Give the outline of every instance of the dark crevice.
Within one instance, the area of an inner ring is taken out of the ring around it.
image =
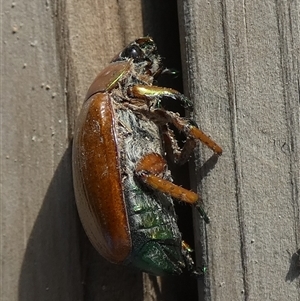
[[[181,92],[183,91],[180,45],[177,4],[176,1],[168,0],[165,1],[157,0],[151,1],[142,1],[143,28],[144,35],[148,35],[153,38],[157,45],[159,54],[163,57],[164,65],[169,68],[173,68],[179,71],[179,76],[175,78],[171,76],[164,76],[159,79],[158,85],[173,88]],[[160,296],[162,300],[198,300],[197,285],[195,279],[187,275],[183,275],[178,277],[168,277],[162,279],[162,286]],[[183,204],[179,204],[175,202],[176,212],[178,216],[178,224],[184,240],[193,248],[194,237],[193,236],[193,220],[191,206]],[[190,189],[188,164],[179,167],[175,164],[169,163],[175,183]],[[181,105],[175,102],[168,102],[165,109],[173,111],[179,112],[181,116],[185,115],[185,112]]]

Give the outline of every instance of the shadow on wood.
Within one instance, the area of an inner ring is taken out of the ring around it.
[[[94,249],[88,240],[81,225],[77,213],[73,191],[71,165],[71,146],[69,146],[60,163],[49,186],[48,190],[28,241],[19,279],[19,300],[25,301],[40,300],[101,300],[143,300],[143,292],[142,273],[127,267],[113,265],[101,257]]]

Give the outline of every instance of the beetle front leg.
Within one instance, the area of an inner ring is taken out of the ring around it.
[[[167,194],[174,198],[187,203],[194,204],[199,211],[206,223],[209,223],[209,218],[200,204],[200,199],[198,195],[193,192],[176,185],[169,181],[165,179],[163,179],[163,175],[166,169],[167,164],[164,158],[160,155],[156,153],[151,153],[144,156],[138,163],[136,167],[135,173],[138,179],[154,190]]]
[[[213,150],[215,154],[220,156],[222,153],[222,148],[218,145],[202,131],[198,128],[195,122],[191,120],[187,120],[182,118],[177,114],[173,112],[160,109],[153,109],[152,112],[157,112],[157,116],[162,118],[161,119],[166,119],[165,123],[172,123],[179,130],[183,132],[189,137],[199,140]],[[154,104],[149,103],[148,105],[151,109],[151,106],[157,107],[157,99],[161,98],[166,97],[172,98],[180,101],[185,108],[189,109],[193,109],[193,105],[191,101],[186,97],[184,95],[173,89],[155,86],[134,85],[128,88],[128,93],[130,97],[147,100],[148,102],[154,101]]]
[[[193,110],[193,105],[190,99],[187,98],[187,97],[176,90],[169,88],[161,87],[157,86],[135,85],[128,87],[128,93],[130,97],[138,98],[150,101],[152,101],[156,102],[152,105],[157,106],[157,100],[161,98],[166,97],[171,98],[180,102],[183,107],[189,110]]]

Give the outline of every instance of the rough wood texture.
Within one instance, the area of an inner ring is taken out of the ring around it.
[[[1,68],[2,72],[1,175],[1,219],[1,300],[101,300],[132,300],[143,300],[142,273],[109,264],[95,252],[86,238],[78,219],[74,201],[71,168],[70,144],[74,120],[81,105],[88,86],[99,71],[128,41],[142,34],[140,1],[131,1],[129,5],[123,1],[31,1],[25,2],[6,2],[1,5],[2,10],[3,56]],[[134,14],[135,18],[129,18],[126,14]]]
[[[130,269],[109,264],[97,254],[88,241],[78,219],[73,196],[70,144],[75,120],[88,87],[95,76],[124,45],[138,36],[148,34],[154,37],[169,67],[177,67],[179,42],[174,38],[177,34],[173,0],[129,1],[90,0],[86,1],[35,1],[2,3],[1,118],[1,272],[0,291],[2,301],[63,300],[191,300],[195,282],[191,279],[174,278],[161,280]],[[299,300],[298,285],[300,272],[294,252],[299,248],[299,139],[299,56],[300,50],[299,1],[250,1],[246,3],[234,1],[185,1],[179,0],[181,40],[186,89],[196,104],[195,117],[202,129],[210,134],[224,149],[224,154],[217,162],[213,159],[207,160],[211,154],[205,147],[196,153],[197,177],[193,176],[195,185],[201,183],[199,187],[212,221],[202,232],[196,229],[196,243],[205,236],[203,259],[209,266],[204,288],[200,286],[200,296],[210,300]],[[196,253],[199,258],[202,250],[197,248]]]
[[[299,105],[300,93],[299,65],[300,49],[300,1],[187,1],[179,1],[181,42],[187,77],[186,88],[195,104],[195,117],[201,128],[210,134],[224,149],[223,156],[216,162],[212,159],[208,161],[210,154],[205,147],[201,147],[201,158],[196,154],[198,190],[200,190],[211,218],[211,224],[206,227],[207,244],[204,254],[208,264],[208,272],[206,281],[205,300],[299,300],[299,271],[298,257],[295,253],[299,247],[299,207],[300,167],[299,157],[300,143]]]
[[[137,37],[149,34],[155,38],[163,55],[168,58],[169,67],[180,68],[179,40],[174,44],[174,34],[178,39],[176,5],[173,0],[144,2],[134,1],[106,1],[100,0],[78,1],[34,1],[2,3],[3,58],[1,62],[2,89],[1,120],[1,277],[0,285],[1,300],[39,301],[44,300],[158,300],[180,300],[187,290],[196,292],[195,281],[190,281],[185,285],[181,279],[162,280],[144,275],[140,272],[108,263],[97,254],[87,239],[78,218],[74,200],[71,167],[71,142],[74,124],[88,87],[97,74],[125,44]],[[174,59],[179,66],[174,65]]]

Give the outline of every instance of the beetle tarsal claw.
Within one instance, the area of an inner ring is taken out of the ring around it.
[[[202,269],[197,269],[193,271],[192,272],[192,276],[199,278],[199,277],[203,277],[203,275],[207,273],[207,268],[205,267],[200,268]]]
[[[210,219],[203,208],[202,207],[202,206],[198,204],[197,203],[196,208],[207,225],[208,224],[210,223]]]

